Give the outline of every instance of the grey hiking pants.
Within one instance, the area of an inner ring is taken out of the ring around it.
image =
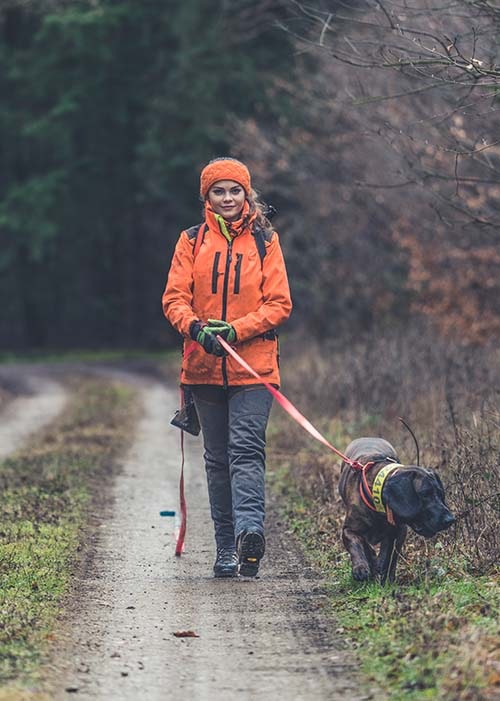
[[[264,533],[265,502],[265,434],[273,397],[262,385],[231,386],[226,389],[213,385],[190,385],[204,438],[204,455],[212,519],[214,523],[217,548],[233,548],[237,537],[241,532],[250,530]]]

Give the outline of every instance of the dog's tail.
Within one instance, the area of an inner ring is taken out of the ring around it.
[[[400,422],[404,425],[411,435],[414,441],[416,449],[417,456],[417,460],[416,462],[417,466],[420,466],[420,455],[418,442],[415,435],[413,431],[406,421],[401,417],[398,417]]]

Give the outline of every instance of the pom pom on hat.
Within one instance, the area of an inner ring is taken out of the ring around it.
[[[211,161],[203,168],[200,178],[200,194],[204,200],[208,192],[214,183],[221,180],[232,180],[240,184],[244,189],[247,195],[251,192],[251,179],[249,170],[244,164],[236,159],[230,158],[218,158]]]

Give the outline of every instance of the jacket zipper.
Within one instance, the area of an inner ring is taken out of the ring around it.
[[[234,294],[240,294],[240,283],[241,269],[243,254],[237,252],[237,258],[235,266],[235,273],[234,290]]]
[[[225,321],[226,320],[228,291],[230,266],[232,259],[232,241],[228,241],[228,247],[225,267],[223,288],[222,311],[221,319]],[[222,356],[222,366],[223,385],[226,390],[228,386],[227,369],[227,360],[226,356]]]
[[[214,260],[212,272],[212,293],[215,294],[217,293],[217,286],[219,273],[218,270],[218,266],[221,254],[221,252],[216,252],[214,256]]]

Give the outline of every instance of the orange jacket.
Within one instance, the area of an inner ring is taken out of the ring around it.
[[[278,350],[278,338],[263,338],[262,334],[274,329],[289,317],[292,307],[287,276],[277,231],[265,235],[266,255],[261,260],[253,234],[249,228],[245,229],[229,243],[220,230],[218,223],[213,216],[206,216],[205,233],[197,227],[182,232],[176,246],[162,300],[164,314],[177,331],[185,337],[181,381],[185,384],[243,385],[256,383],[255,379],[230,357],[220,358],[205,352],[201,345],[197,344],[193,352],[186,356],[185,350],[192,342],[189,336],[190,324],[196,320],[221,319],[231,322],[237,334],[236,351],[268,382],[279,385]],[[194,256],[195,235],[203,236],[198,255]]]

